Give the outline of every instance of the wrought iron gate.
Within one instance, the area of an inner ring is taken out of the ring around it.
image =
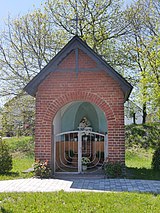
[[[55,172],[57,173],[61,172],[70,173],[94,172],[102,167],[104,160],[107,156],[107,135],[106,135],[99,133],[86,130],[81,130],[83,131],[74,131],[64,132],[56,135],[55,138],[55,144],[54,148],[55,152],[54,164]],[[83,161],[88,161],[87,168],[86,166],[86,171],[84,171],[84,166],[81,164],[85,162]]]

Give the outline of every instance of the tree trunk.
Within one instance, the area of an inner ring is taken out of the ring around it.
[[[143,105],[143,113],[142,117],[143,115],[142,124],[144,124],[146,123],[147,112],[146,114],[146,101]]]
[[[136,124],[136,113],[133,113],[133,123]]]

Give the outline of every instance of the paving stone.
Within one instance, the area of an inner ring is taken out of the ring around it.
[[[32,178],[28,179],[11,180],[5,181],[0,181],[0,192],[39,192],[46,192],[63,190],[66,191],[120,191],[126,191],[130,192],[134,191],[145,192],[149,192],[153,193],[160,194],[160,181],[137,180],[117,179],[71,179],[67,180],[57,179],[41,179]]]

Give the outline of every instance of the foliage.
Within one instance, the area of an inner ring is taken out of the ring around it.
[[[117,56],[118,50],[117,52],[118,47],[117,43],[119,38],[126,34],[127,29],[126,28],[125,22],[123,22],[123,10],[121,6],[123,4],[122,0],[107,1],[99,0],[92,0],[88,1],[84,0],[80,0],[76,2],[73,0],[68,1],[60,0],[56,1],[50,0],[46,3],[45,7],[48,12],[50,19],[58,29],[64,30],[68,36],[77,34],[85,41],[97,52],[105,58],[107,59],[107,61],[115,67],[117,64],[121,63],[121,57]],[[75,19],[78,16],[78,22],[76,26]],[[117,57],[119,61],[116,60]]]
[[[150,147],[155,148],[159,142],[160,134],[160,124],[158,123],[147,123],[149,124],[141,125],[129,125],[125,127],[125,138],[126,146],[128,147],[132,147],[136,145],[137,145],[140,147],[146,148],[146,149]]]
[[[127,167],[138,168],[142,168],[151,169],[151,163],[153,152],[155,150],[151,149],[152,148],[146,150],[146,149],[138,147],[140,146],[135,146],[133,147],[127,148],[126,151],[125,160],[126,158],[126,165]]]
[[[4,140],[5,144],[9,147],[10,152],[12,155],[12,163],[13,167],[11,171],[9,173],[0,176],[0,180],[8,179],[25,178],[31,177],[34,175],[31,173],[27,173],[29,172],[24,173],[24,171],[32,167],[32,166],[34,162],[34,141],[32,137],[22,137],[16,138],[18,137],[14,137],[12,138],[8,138]]]
[[[51,172],[50,168],[48,164],[48,161],[37,160],[34,164],[34,172],[36,177],[45,178],[47,178],[51,176]]]
[[[105,175],[109,178],[115,178],[122,177],[123,173],[123,171],[124,165],[120,162],[115,162],[107,161],[104,165],[104,169]]]
[[[0,180],[7,180],[14,179],[25,178],[29,178],[33,177],[33,172],[24,172],[24,171],[29,169],[30,167],[31,169],[34,162],[34,157],[32,156],[26,156],[25,153],[21,154],[22,153],[15,153],[17,154],[13,154],[12,158],[12,162],[13,166],[12,170],[8,173],[0,175]]]
[[[3,135],[6,136],[19,136],[23,135],[25,136],[34,134],[34,129],[35,109],[35,101],[32,97],[28,96],[19,97],[17,96],[6,103],[3,108],[2,115],[2,119]]]
[[[62,47],[65,43],[66,39],[64,34],[55,28],[53,24],[49,20],[48,14],[43,10],[43,12],[39,9],[20,17],[13,19],[9,17],[6,26],[5,31],[1,32],[0,47],[0,59],[1,75],[0,80],[6,83],[2,85],[1,90],[1,94],[4,96],[14,95],[15,96],[20,95],[24,95],[22,91],[25,85],[41,70]]]
[[[3,133],[1,129],[0,131],[0,137],[4,136],[3,135]]]
[[[160,92],[159,94],[160,86],[160,76],[159,72],[160,54],[159,48],[160,36],[159,32],[160,28],[159,16],[160,8],[160,2],[157,0],[154,1],[150,0],[138,0],[133,4],[125,11],[126,15],[125,17],[128,24],[128,29],[130,32],[130,34],[127,34],[124,38],[123,46],[130,61],[130,66],[132,70],[132,81],[135,87],[135,98],[141,105],[143,109],[143,124],[146,120],[147,113],[151,113],[154,111],[155,115],[153,115],[159,119],[160,115],[159,107],[160,103]]]
[[[113,213],[117,213],[121,212],[126,213],[130,212],[135,213],[139,213],[150,212],[155,213],[159,212],[160,206],[160,195],[156,195],[144,193],[131,193],[127,192],[117,193],[102,193],[96,192],[98,193],[88,192],[69,192],[59,191],[61,192],[33,193],[1,193],[0,196],[1,203],[1,207],[0,211],[5,212],[12,212],[16,213],[23,212],[40,212],[38,213],[47,212],[54,212],[61,213],[65,212],[76,213],[78,212],[83,213],[100,212]]]
[[[12,157],[9,152],[9,148],[1,138],[0,139],[0,174],[4,174],[9,172],[12,168]]]
[[[30,136],[25,136],[27,137],[22,136],[24,137],[13,137],[4,139],[4,140],[9,147],[9,148],[12,153],[16,153],[18,152],[23,153],[27,156],[33,156],[34,154],[34,138]]]
[[[82,163],[82,165],[88,165],[90,163],[90,159],[86,157],[82,157],[81,161]]]
[[[136,179],[153,180],[160,180],[160,172],[152,169],[151,166],[152,158],[154,150],[152,149],[147,149],[141,148],[137,146],[133,146],[135,147],[127,148],[126,150],[126,154],[125,158],[126,164],[126,178],[132,179]]]
[[[160,143],[159,145],[155,151],[153,155],[152,162],[152,168],[155,170],[159,170],[160,172]]]
[[[125,118],[132,119],[133,124],[136,124],[136,119],[137,117],[142,115],[142,109],[134,102],[129,99],[129,100],[124,103],[124,110]]]

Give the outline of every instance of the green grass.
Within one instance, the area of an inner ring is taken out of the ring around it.
[[[155,150],[150,149],[146,150],[146,149],[134,147],[135,148],[130,148],[126,150],[126,162],[127,170],[126,168],[127,174],[127,178],[137,179],[156,180],[160,180],[160,172],[158,171],[153,170],[151,167],[152,158],[153,152]]]
[[[69,193],[61,191],[60,192],[48,193],[0,193],[0,200],[1,212],[14,213],[32,212],[33,213],[42,212],[65,213],[63,212],[70,213],[103,213],[101,212],[110,213],[119,213],[121,212],[126,213],[130,212],[135,213],[145,213],[143,212],[150,213],[158,213],[160,210],[160,195],[131,193],[99,193],[79,192]]]
[[[31,168],[34,162],[34,158],[33,156],[31,157],[30,155],[30,157],[23,155],[20,153],[15,153],[17,154],[13,155],[13,169],[9,173],[4,175],[0,175],[0,180],[19,179],[17,178],[28,178],[33,176],[33,174],[31,173],[23,173],[23,171],[28,169]]]
[[[151,164],[153,152],[153,150],[151,149],[145,150],[147,149],[140,148],[134,147],[136,148],[131,148],[126,150],[126,166],[131,167],[144,168],[142,167],[147,168],[151,168]]]
[[[30,168],[31,168],[34,162],[34,145],[33,138],[28,136],[29,137],[18,137],[20,138],[14,137],[5,139],[6,144],[9,146],[10,152],[12,154],[13,166],[12,170],[8,174],[2,175],[0,175],[0,180],[16,179],[21,178],[28,178],[33,176],[33,174],[31,173],[24,173],[22,172]]]
[[[34,149],[34,141],[33,143],[34,139],[30,136],[24,136],[20,137],[14,137],[8,138],[4,140],[9,147],[11,153],[19,152],[24,153],[24,154],[30,156],[28,155],[32,155],[33,157]]]

